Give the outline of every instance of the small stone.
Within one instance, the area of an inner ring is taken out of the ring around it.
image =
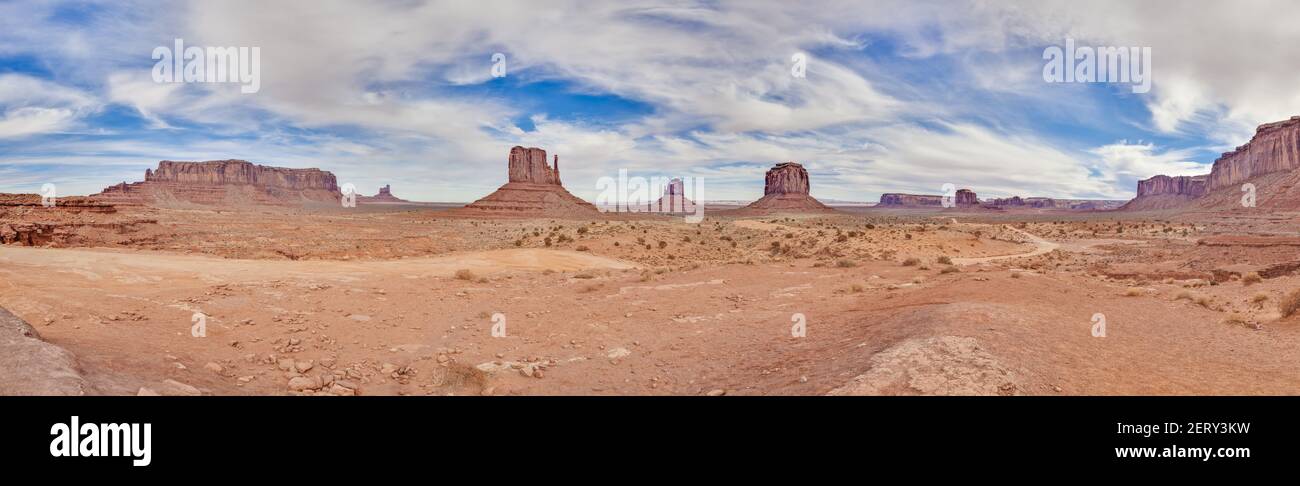
[[[294,364],[294,369],[300,373],[304,373],[312,369],[314,366],[313,362],[309,360],[305,361],[296,361]]]
[[[204,369],[219,374],[223,372],[224,368],[220,364],[213,362],[209,362],[204,365]]]
[[[137,393],[137,396],[161,396],[159,393],[151,389],[144,387],[140,387]]]
[[[715,389],[708,392],[707,395],[708,396],[714,397],[718,396],[722,396],[726,394],[726,391],[722,389]]]
[[[168,379],[163,382],[171,393],[170,394],[186,396],[201,396],[202,392],[198,389],[190,385],[173,380]]]
[[[310,378],[300,376],[289,379],[288,388],[293,391],[303,391],[319,387],[316,381]]]

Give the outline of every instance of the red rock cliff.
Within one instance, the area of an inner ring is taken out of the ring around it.
[[[801,164],[794,162],[785,162],[776,165],[766,172],[764,195],[781,194],[809,194],[810,188],[807,170]]]
[[[1249,142],[1233,151],[1225,153],[1213,163],[1213,167],[1206,183],[1209,191],[1232,186],[1238,186],[1250,178],[1274,172],[1287,171],[1300,168],[1300,115],[1284,121],[1265,124],[1258,127],[1255,134]]]
[[[554,161],[556,165],[553,169],[547,162],[545,150],[536,147],[528,148],[520,146],[514,146],[510,152],[508,166],[508,182],[516,182],[540,184],[560,185],[558,162],[558,155]]]

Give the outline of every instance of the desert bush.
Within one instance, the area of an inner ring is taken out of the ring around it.
[[[943,268],[940,272],[942,274],[955,273],[960,272],[958,268],[954,266],[948,266]]]
[[[1138,287],[1130,287],[1126,289],[1126,290],[1124,295],[1130,297],[1135,297],[1140,296],[1144,294],[1144,290]]]
[[[1284,317],[1288,317],[1300,310],[1300,289],[1290,292],[1279,301],[1279,310],[1283,318]]]
[[[852,268],[857,266],[857,262],[849,259],[840,259],[835,262],[836,267],[843,268]]]
[[[1242,276],[1242,284],[1248,286],[1252,284],[1259,283],[1262,281],[1262,277],[1256,272],[1249,272]]]
[[[948,256],[944,255],[946,256],[941,256],[937,259],[937,263],[945,265],[951,265],[953,264],[952,259]]]
[[[1175,300],[1183,300],[1194,301],[1194,296],[1190,292],[1186,291],[1181,291],[1175,296]]]
[[[588,247],[584,245],[580,245],[575,248],[576,251],[584,252],[589,251]]]
[[[473,272],[467,269],[460,269],[455,272],[455,278],[461,280],[471,281],[475,280],[476,276]]]
[[[593,279],[597,277],[593,274],[588,272],[583,272],[581,273],[575,274],[573,278],[580,279]]]
[[[1251,297],[1250,301],[1255,304],[1261,304],[1269,299],[1268,295],[1264,293],[1257,293]]]
[[[902,261],[902,266],[916,266],[921,263],[920,259],[915,257],[910,257]]]

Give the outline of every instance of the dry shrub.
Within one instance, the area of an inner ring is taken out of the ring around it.
[[[921,263],[920,259],[915,257],[910,257],[902,261],[902,266],[916,266]]]
[[[476,276],[473,272],[467,269],[460,269],[455,272],[455,278],[461,280],[471,281],[475,280]]]
[[[1259,283],[1262,281],[1262,277],[1256,272],[1249,272],[1242,276],[1242,284],[1248,286],[1252,284]]]
[[[1300,310],[1300,288],[1284,296],[1279,302],[1279,310],[1283,318],[1284,317],[1288,317]]]

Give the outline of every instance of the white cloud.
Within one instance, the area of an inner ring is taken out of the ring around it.
[[[79,118],[99,108],[95,98],[80,91],[28,76],[16,74],[0,74],[0,139],[24,137],[36,134],[64,131],[73,127]]]

